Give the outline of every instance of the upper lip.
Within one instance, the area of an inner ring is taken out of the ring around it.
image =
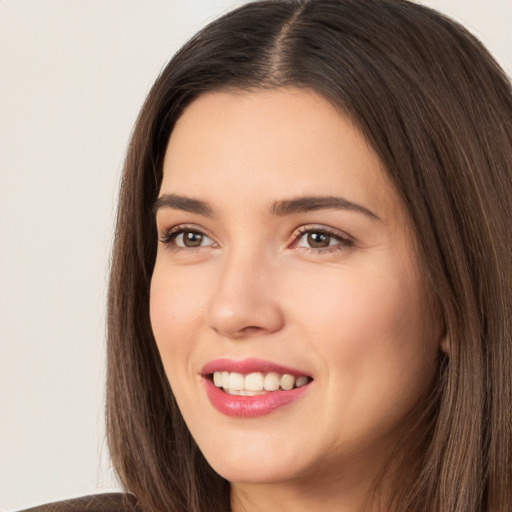
[[[241,374],[248,374],[258,372],[265,373],[274,372],[280,374],[289,374],[296,377],[303,376],[309,376],[308,373],[300,370],[269,361],[256,358],[248,358],[240,360],[235,360],[227,358],[220,358],[209,362],[201,369],[201,374],[206,376],[215,372],[223,371],[240,373]]]

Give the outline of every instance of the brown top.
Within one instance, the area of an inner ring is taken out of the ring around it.
[[[118,493],[108,493],[104,494],[93,495],[37,506],[20,512],[142,512],[141,508],[137,506],[137,500],[133,495]]]

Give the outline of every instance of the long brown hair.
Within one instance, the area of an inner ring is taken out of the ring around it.
[[[440,361],[435,391],[425,409],[432,411],[427,422],[410,437],[422,455],[404,468],[409,476],[398,480],[391,506],[398,512],[504,512],[512,509],[512,204],[512,92],[509,80],[482,45],[462,27],[432,10],[405,0],[277,0],[250,3],[214,21],[184,46],[161,73],[142,108],[131,139],[122,181],[109,291],[107,412],[108,438],[113,463],[126,489],[135,494],[147,512],[229,511],[229,484],[209,467],[184,424],[163,369],[152,333],[149,317],[149,287],[156,254],[157,235],[152,210],[162,179],[162,161],[173,126],[188,104],[206,91],[294,86],[313,89],[344,111],[362,131],[381,159],[410,216],[422,270],[443,314],[450,355]]]

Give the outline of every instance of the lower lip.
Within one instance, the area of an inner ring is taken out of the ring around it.
[[[216,409],[227,416],[251,418],[265,415],[270,413],[293,402],[302,396],[309,389],[309,384],[287,391],[281,390],[269,392],[261,395],[251,396],[247,396],[231,395],[214,385],[211,379],[203,379],[209,400]]]

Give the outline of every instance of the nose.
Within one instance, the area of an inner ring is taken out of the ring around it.
[[[209,327],[218,334],[235,339],[274,333],[280,330],[284,324],[284,315],[279,303],[278,295],[276,293],[276,270],[270,262],[260,255],[254,254],[232,254],[222,264],[212,296],[208,311],[208,319]]]

